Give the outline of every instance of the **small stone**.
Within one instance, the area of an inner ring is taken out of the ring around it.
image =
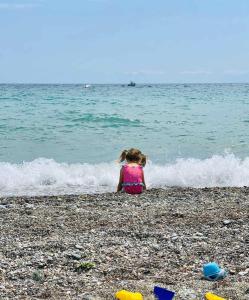
[[[185,299],[183,300],[187,299],[192,300],[197,299],[197,294],[196,296],[195,290],[193,290],[188,288],[184,288],[179,291],[179,295],[181,298],[179,299]]]
[[[153,244],[151,245],[152,249],[154,249],[155,251],[159,251],[160,250],[160,246],[157,244]]]
[[[76,244],[75,247],[77,249],[82,250],[83,248],[84,247],[78,244]]]
[[[240,276],[244,276],[248,274],[249,273],[249,269],[244,270],[246,271],[242,271],[238,273]]]
[[[80,260],[82,256],[81,253],[77,252],[71,252],[73,253],[69,253],[68,256],[76,260]]]
[[[175,233],[173,233],[171,237],[172,242],[173,241],[176,241],[178,239],[178,235]]]
[[[28,202],[25,206],[25,208],[30,209],[34,209],[34,204],[30,204]]]
[[[233,221],[229,220],[224,220],[223,223],[224,225],[228,225]]]
[[[48,263],[49,262],[53,262],[53,257],[49,256],[47,258]]]

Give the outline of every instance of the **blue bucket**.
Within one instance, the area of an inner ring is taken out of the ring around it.
[[[219,274],[221,270],[219,266],[215,262],[211,262],[206,264],[203,266],[203,273],[205,277],[208,277],[213,276]]]
[[[227,275],[227,272],[223,269],[220,268],[217,263],[212,262],[211,263],[205,264],[203,267],[203,272],[205,279],[213,281],[220,280],[224,279]]]
[[[154,293],[156,297],[157,300],[172,300],[174,297],[175,293],[166,289],[156,286],[154,288]]]

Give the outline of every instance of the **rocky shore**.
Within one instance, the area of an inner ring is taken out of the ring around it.
[[[244,300],[249,298],[249,188],[244,188],[208,188],[202,189],[180,188],[170,188],[166,190],[152,189],[138,196],[133,196],[121,193],[117,194],[79,195],[44,197],[22,197],[0,198],[0,299],[114,299],[115,292],[121,289],[141,292],[145,299],[154,299],[152,292],[155,284],[176,292],[175,300],[203,299],[204,293],[210,291],[227,299],[236,300]],[[219,282],[210,282],[202,279],[202,264],[213,260],[230,272],[228,278]]]

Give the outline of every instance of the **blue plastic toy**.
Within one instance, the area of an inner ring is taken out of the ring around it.
[[[161,300],[172,300],[174,297],[175,293],[166,289],[156,286],[154,288],[154,293],[156,297],[156,299]]]
[[[203,274],[205,278],[205,279],[213,281],[218,280],[224,279],[227,275],[227,272],[223,269],[220,268],[218,264],[214,262],[212,262],[205,264],[203,267]]]

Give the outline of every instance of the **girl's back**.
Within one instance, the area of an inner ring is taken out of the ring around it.
[[[128,164],[123,166],[123,181],[122,185],[125,191],[125,192],[133,194],[142,193],[143,189],[143,171],[142,166],[138,165],[130,165]]]

